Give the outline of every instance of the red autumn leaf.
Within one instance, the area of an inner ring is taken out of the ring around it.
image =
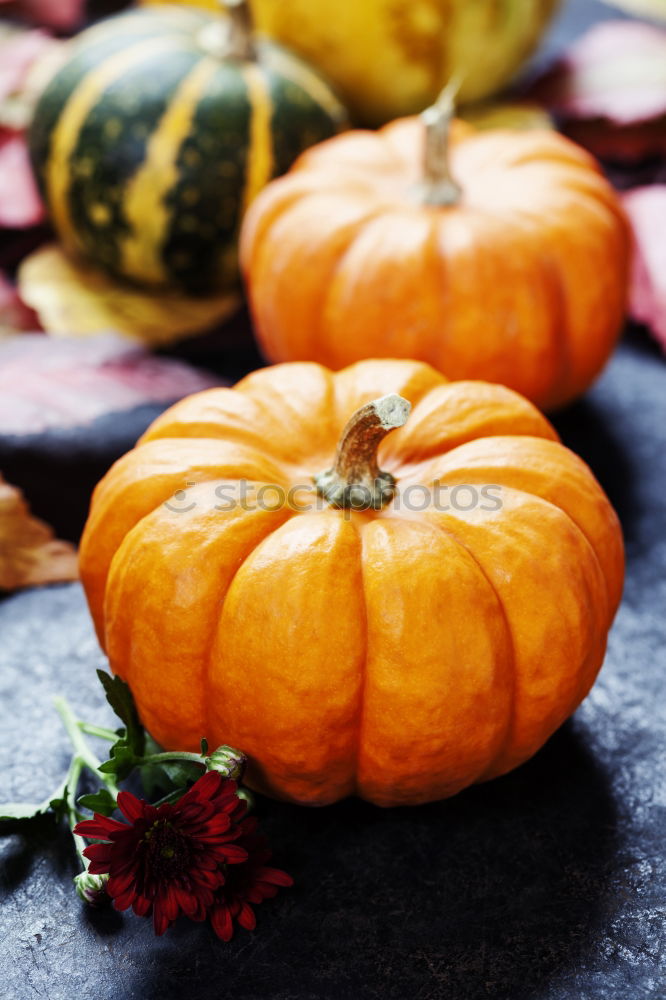
[[[666,185],[653,185],[629,191],[622,196],[624,207],[632,224],[635,244],[630,299],[630,311],[633,318],[649,327],[655,337],[666,351],[666,241],[664,237],[666,230]]]
[[[0,272],[0,337],[16,332],[39,329],[39,323],[34,312],[22,302],[14,285]]]
[[[37,189],[30,164],[26,141],[19,133],[0,134],[0,226],[7,228],[25,228],[36,225],[42,221],[45,215],[44,208]]]
[[[191,393],[221,384],[222,380],[175,359],[156,357],[111,335],[87,339],[56,339],[38,334],[23,334],[0,342],[0,426],[5,434],[27,434],[54,427],[59,428],[83,425],[102,415],[130,409],[151,402],[171,403]]]
[[[17,17],[32,24],[52,28],[61,31],[73,31],[82,23],[85,7],[85,0],[0,0],[0,8],[4,8],[3,12],[13,17]]]
[[[0,475],[0,590],[12,590],[23,587],[78,579],[76,550],[69,543],[56,540],[51,529],[44,523],[31,515],[20,491],[6,483]]]
[[[562,130],[572,139],[606,162],[632,165],[648,158],[666,155],[666,30],[649,25],[625,20],[606,22],[595,26],[569,48],[561,59],[531,86],[529,96],[547,106],[559,119]],[[634,183],[642,183],[637,177]]]
[[[666,29],[635,21],[621,20],[597,24],[570,46],[561,60],[532,87],[531,96],[566,118],[604,118],[617,124],[626,125],[649,120],[666,114]]]
[[[0,24],[0,128],[15,132],[23,131],[30,123],[38,97],[51,76],[66,58],[66,45],[40,29],[25,30],[14,25]]]
[[[9,29],[0,36],[0,101],[3,101],[10,96],[21,91],[26,82],[30,70],[35,60],[57,44],[52,38],[43,31],[38,29],[25,31]]]

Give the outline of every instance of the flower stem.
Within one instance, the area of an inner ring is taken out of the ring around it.
[[[163,752],[146,755],[136,759],[137,765],[142,765],[150,764],[174,761],[186,761],[195,763],[205,767],[205,761],[201,754],[193,752],[179,751],[173,751],[171,752]]]
[[[62,722],[77,755],[85,766],[104,784],[112,795],[116,798],[118,790],[116,782],[112,775],[103,773],[99,770],[101,763],[97,757],[92,752],[83,738],[79,724],[73,713],[69,703],[62,696],[55,696],[54,705],[61,718]],[[116,734],[113,734],[113,739],[116,740]]]
[[[62,696],[55,696],[54,704],[75,751],[66,777],[59,791],[54,797],[65,797],[67,817],[77,853],[84,870],[87,871],[88,864],[83,852],[87,845],[85,839],[74,832],[74,827],[83,817],[76,808],[77,793],[82,771],[84,767],[90,770],[115,799],[118,792],[117,784],[112,775],[102,773],[99,769],[101,763],[89,748],[82,735],[82,731],[107,739],[116,740],[116,733],[77,721],[68,702]]]
[[[78,720],[77,725],[80,731],[88,735],[102,739],[111,742],[115,742],[118,738],[117,732],[107,728],[97,726],[93,724]]]

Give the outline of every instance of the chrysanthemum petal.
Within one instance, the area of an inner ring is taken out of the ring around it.
[[[241,926],[248,930],[253,930],[256,925],[256,917],[251,907],[245,902],[243,902],[239,913],[236,919]]]
[[[211,912],[211,922],[213,929],[219,938],[226,942],[230,941],[233,934],[233,923],[230,911],[225,902],[215,906]]]

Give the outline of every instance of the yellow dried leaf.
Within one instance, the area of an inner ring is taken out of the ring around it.
[[[12,590],[23,587],[55,582],[71,581],[78,579],[77,556],[74,547],[67,542],[56,540],[51,529],[43,522],[33,517],[20,491],[5,482],[0,475],[0,590]]]
[[[52,335],[85,336],[111,330],[146,345],[158,347],[209,329],[225,320],[239,308],[241,301],[240,294],[228,293],[199,298],[168,290],[148,291],[136,289],[105,274],[89,263],[73,259],[55,243],[41,248],[23,260],[18,273],[18,289],[22,300],[36,312],[44,329]]]
[[[510,129],[521,130],[553,128],[553,121],[546,111],[541,106],[531,103],[491,102],[486,102],[459,109],[459,116],[480,130],[493,129]]]

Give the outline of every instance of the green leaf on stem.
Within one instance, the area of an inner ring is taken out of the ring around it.
[[[68,814],[68,800],[69,790],[66,785],[62,792],[62,793],[51,799],[49,803],[49,807],[53,812],[57,821],[61,820]]]
[[[140,768],[141,781],[147,797],[152,800],[157,794],[170,795],[175,791],[179,791],[178,797],[183,794],[189,784],[197,780],[202,774],[201,767],[204,763],[203,757],[200,766],[195,762],[174,760],[148,763]],[[145,733],[145,754],[148,756],[161,753],[163,748],[154,740],[150,734]]]
[[[120,780],[127,778],[140,758],[139,759],[135,753],[128,745],[124,736],[121,736],[116,743],[111,746],[109,759],[99,766],[99,771],[106,774],[113,774]]]
[[[140,722],[129,686],[117,676],[113,677],[99,669],[97,675],[104,689],[108,703],[124,724],[124,728],[118,730],[119,738],[111,747],[109,759],[100,766],[100,772],[116,775],[119,780],[126,779],[144,752],[146,739],[145,732]]]
[[[191,782],[195,781],[202,776],[202,771],[200,766],[193,762],[183,761],[174,761],[172,762],[165,762],[159,765],[163,770],[172,786],[184,786]]]
[[[208,751],[209,747],[208,742],[206,738],[202,738],[200,742],[202,756],[208,755]]]
[[[125,728],[123,736],[127,745],[137,757],[144,753],[145,741],[145,732],[140,722],[131,691],[128,685],[117,676],[112,676],[99,669],[97,674],[104,689],[107,701],[124,724]]]
[[[0,822],[23,820],[27,820],[35,818],[44,814],[49,808],[49,802],[44,802],[40,803],[6,803],[0,804]]]
[[[148,799],[152,801],[156,796],[170,788],[170,783],[161,766],[148,764],[141,767],[139,771],[143,788]],[[159,753],[162,749],[149,733],[145,733],[145,743],[144,748],[146,756]]]
[[[83,795],[78,798],[77,802],[77,806],[85,808],[105,816],[110,816],[116,808],[116,803],[113,797],[106,788],[101,788],[97,792]]]

